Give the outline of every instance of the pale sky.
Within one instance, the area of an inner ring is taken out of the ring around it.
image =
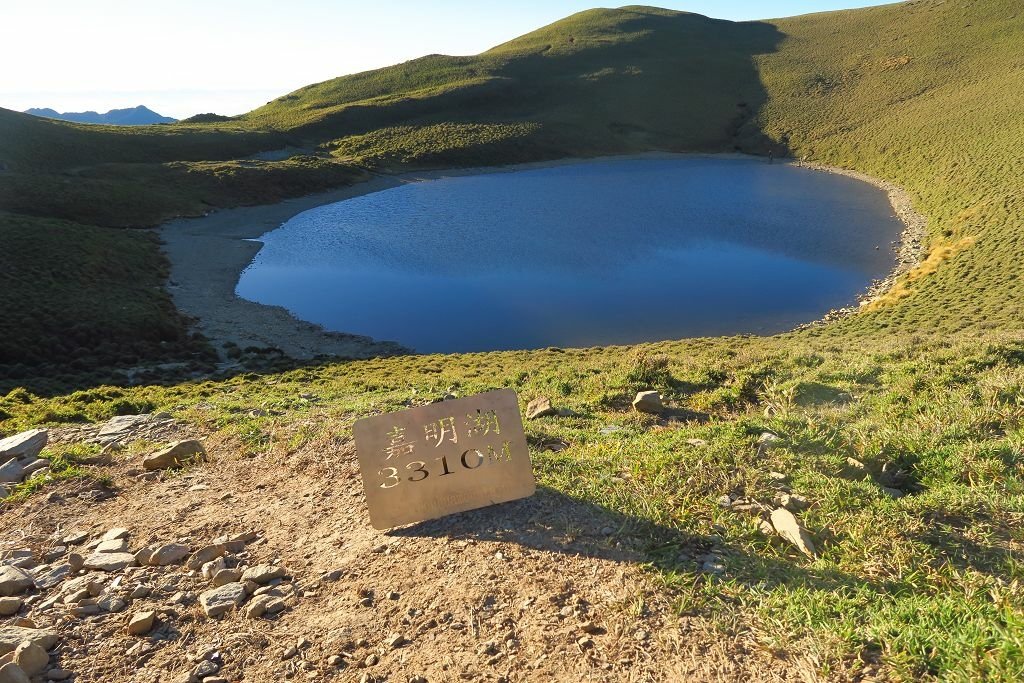
[[[61,111],[106,110],[143,104],[164,115],[181,118],[206,111],[235,116],[307,84],[396,63],[432,53],[472,55],[576,12],[603,4],[595,0],[519,0],[503,4],[465,0],[182,0],[155,2],[149,0],[0,0],[0,107],[21,111],[30,107],[48,107]],[[733,20],[770,18],[883,3],[864,0],[666,0],[652,4]]]

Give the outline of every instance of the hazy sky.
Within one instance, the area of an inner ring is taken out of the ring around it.
[[[505,3],[451,0],[183,0],[155,2],[148,0],[0,0],[0,107],[21,110],[31,107],[50,107],[60,111],[105,110],[143,104],[174,118],[210,111],[228,115],[242,113],[304,85],[342,75],[393,64],[430,53],[474,54],[575,12],[597,6],[617,6],[593,0],[517,0]],[[863,0],[666,0],[649,3],[734,20],[769,18],[882,3]]]

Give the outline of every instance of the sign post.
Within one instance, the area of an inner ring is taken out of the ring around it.
[[[374,528],[386,529],[530,496],[536,487],[516,394],[513,390],[505,389],[358,420],[353,429],[371,522]]]

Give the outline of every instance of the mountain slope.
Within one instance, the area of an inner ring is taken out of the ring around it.
[[[145,125],[167,123],[175,123],[176,119],[162,116],[144,106],[140,105],[133,108],[113,109],[101,114],[95,111],[79,112],[67,112],[61,113],[49,108],[31,108],[25,111],[26,114],[43,117],[81,123],[117,125]]]

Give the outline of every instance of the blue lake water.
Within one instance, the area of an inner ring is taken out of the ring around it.
[[[241,277],[236,292],[248,300],[285,307],[297,317],[336,330],[395,341],[421,352],[450,352],[634,343],[692,336],[779,332],[818,318],[832,308],[851,304],[873,279],[884,276],[894,265],[893,243],[902,229],[883,191],[851,178],[761,160],[680,156],[583,162],[553,167],[453,177],[414,183],[307,210],[259,239],[265,244]]]

